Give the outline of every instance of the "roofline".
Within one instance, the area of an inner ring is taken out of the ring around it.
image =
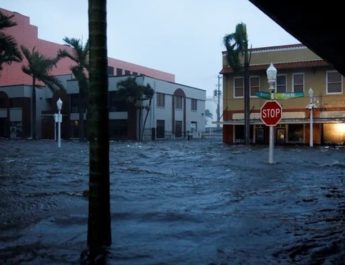
[[[314,60],[312,61],[306,61],[282,63],[274,63],[275,67],[280,70],[284,70],[302,68],[318,67],[322,67],[333,66],[327,62],[323,60]],[[266,70],[269,66],[270,63],[268,63],[264,64],[250,65],[249,70],[250,71],[257,71]],[[220,70],[220,74],[233,74],[234,72],[232,68],[230,67],[223,67],[221,71]]]
[[[278,51],[289,50],[304,49],[308,49],[306,46],[300,43],[296,44],[281,45],[275,46],[268,46],[255,48],[251,48],[249,49],[250,51],[255,53],[258,52],[264,52],[275,51],[280,50]],[[228,51],[224,51],[222,53],[224,54]]]

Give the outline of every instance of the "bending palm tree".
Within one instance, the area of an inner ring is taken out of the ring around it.
[[[41,81],[49,88],[54,92],[60,89],[64,90],[64,88],[60,81],[54,77],[49,75],[49,73],[56,64],[58,60],[57,58],[51,59],[52,58],[47,58],[38,52],[34,47],[31,51],[25,47],[21,45],[21,49],[29,65],[22,65],[22,71],[26,74],[32,76],[32,125],[31,130],[32,138],[36,140],[36,91],[37,81]]]
[[[225,36],[223,41],[227,51],[227,60],[234,73],[239,73],[243,74],[244,80],[244,109],[245,131],[245,144],[249,145],[250,141],[250,102],[249,79],[249,74],[250,56],[248,48],[248,39],[247,35],[246,26],[244,23],[241,23],[236,26],[236,29],[234,33]]]
[[[85,129],[84,122],[84,115],[86,111],[86,102],[88,90],[88,83],[86,73],[89,69],[88,54],[89,56],[89,42],[86,43],[84,47],[80,41],[80,40],[72,38],[66,38],[62,39],[69,45],[73,48],[71,53],[66,50],[59,50],[58,55],[59,58],[63,58],[67,57],[77,64],[71,67],[71,70],[78,82],[79,90],[79,103],[78,107],[79,117],[79,136],[80,140],[84,140],[84,133]]]
[[[5,63],[10,64],[14,61],[19,62],[22,60],[22,56],[17,46],[17,44],[14,38],[1,32],[3,29],[11,27],[16,25],[16,23],[12,21],[13,15],[11,16],[7,16],[0,12],[0,72],[2,69],[2,65]]]

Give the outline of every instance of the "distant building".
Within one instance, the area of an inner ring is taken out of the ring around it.
[[[160,139],[183,138],[191,134],[198,138],[205,129],[205,122],[204,118],[206,91],[199,89],[175,83],[175,76],[172,74],[115,59],[109,57],[108,62],[109,88],[109,117],[110,137],[116,139],[138,139],[141,132],[144,139]],[[37,108],[36,115],[36,128],[31,128],[32,112],[32,78],[22,72],[21,67],[26,62],[4,65],[4,69],[0,73],[0,137],[31,138],[32,130],[36,131],[38,138],[54,138],[54,122],[53,115],[56,111],[56,101],[61,95],[63,102],[62,114],[63,113],[62,138],[73,138],[78,136],[79,125],[76,101],[79,92],[78,85],[71,72],[72,61],[66,58],[60,61],[51,73],[60,79],[66,89],[65,93],[54,94],[47,88],[43,86],[37,86],[36,104]],[[140,118],[137,110],[127,110],[123,103],[115,102],[111,93],[117,89],[117,83],[130,76],[135,78],[143,85],[150,84],[155,92],[144,130],[143,126],[143,119],[147,110],[143,110]],[[18,25],[5,30],[6,34],[13,36],[19,45],[23,45],[30,49],[34,47],[45,56],[55,57],[59,49],[72,49],[67,46],[43,40],[38,38],[38,30],[36,26],[31,25],[28,17],[2,9],[3,14],[14,15],[13,19]]]
[[[209,113],[213,116],[211,117],[206,115],[205,113],[206,123],[206,130],[209,128],[216,128],[217,126],[217,102],[217,98],[216,96],[206,97],[206,104],[205,108],[206,112],[209,111]],[[223,108],[222,109],[223,103],[222,97],[221,95],[220,106],[220,127],[224,126],[223,125],[222,123],[223,119],[222,115],[223,111],[222,112]]]
[[[344,77],[328,63],[301,44],[280,46],[252,49],[250,68],[250,135],[252,143],[268,143],[269,128],[260,121],[260,108],[267,99],[257,97],[256,91],[268,92],[266,70],[272,62],[277,69],[276,92],[280,93],[282,98],[295,93],[304,96],[285,100],[278,99],[283,108],[283,117],[275,129],[275,143],[305,144],[309,143],[310,121],[310,105],[309,88],[313,89],[314,94],[312,98],[314,119],[313,126],[313,140],[315,144],[345,144],[345,114]],[[244,132],[243,91],[244,87],[243,76],[234,73],[232,69],[228,64],[226,58],[226,52],[223,52],[223,68],[221,72],[223,76],[223,116],[224,120],[223,139],[224,143],[244,143]]]

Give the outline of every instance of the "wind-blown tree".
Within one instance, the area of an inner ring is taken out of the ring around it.
[[[88,104],[88,126],[89,132],[88,136],[89,142],[89,212],[88,221],[87,244],[88,248],[86,252],[83,252],[81,262],[86,262],[86,264],[105,264],[107,255],[107,249],[111,244],[110,190],[109,169],[109,157],[108,106],[107,102],[108,88],[107,63],[107,34],[106,29],[107,25],[106,16],[106,0],[88,0],[90,62]]]
[[[137,83],[136,78],[130,77],[118,83],[117,87],[119,88],[117,95],[119,99],[127,101],[128,104],[133,106],[137,109],[139,109],[139,141],[141,141],[143,137],[144,130],[145,128],[148,115],[151,108],[152,100],[154,93],[154,91],[148,83],[146,86],[140,85]],[[143,124],[142,123],[142,110],[145,109],[146,113]],[[148,106],[143,106],[143,101],[149,100]]]
[[[244,23],[236,24],[236,28],[234,33],[226,35],[223,40],[227,51],[227,56],[226,56],[229,66],[233,69],[234,73],[241,74],[243,75],[244,83],[244,109],[245,131],[245,143],[247,146],[250,142],[250,98],[249,77],[250,53],[248,47],[248,40],[246,26]]]
[[[13,15],[11,16],[7,16],[0,11],[0,72],[2,69],[2,65],[5,63],[10,64],[13,62],[20,62],[22,59],[22,55],[19,49],[15,40],[12,36],[7,35],[3,32],[1,31],[7,28],[12,27],[16,25],[16,23],[12,21]]]
[[[67,44],[72,47],[72,51],[70,52],[66,50],[59,50],[58,55],[59,58],[68,58],[75,62],[75,66],[71,66],[71,70],[75,77],[78,83],[79,91],[79,102],[78,106],[79,118],[79,139],[84,141],[85,135],[84,133],[85,129],[84,117],[87,107],[87,100],[88,86],[87,73],[89,70],[89,42],[87,41],[85,45],[78,39],[65,37],[63,40]]]
[[[31,51],[27,48],[23,46],[21,46],[22,53],[27,61],[27,65],[22,65],[22,71],[26,74],[32,77],[32,122],[31,129],[32,139],[36,139],[36,94],[37,82],[41,82],[47,86],[53,92],[60,90],[64,90],[62,83],[55,77],[49,74],[51,70],[55,67],[57,62],[58,62],[58,58],[48,58],[43,55],[37,51],[34,46]]]

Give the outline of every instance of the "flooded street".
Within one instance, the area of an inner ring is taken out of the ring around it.
[[[301,146],[275,147],[275,164],[268,165],[268,146],[227,146],[216,140],[194,140],[190,141],[137,143],[131,142],[111,142],[110,149],[112,239],[110,264],[130,265],[153,264],[203,264],[207,265],[238,264],[345,264],[345,148],[319,147],[312,148]],[[34,141],[14,141],[0,140],[0,264],[78,264],[80,253],[86,245],[86,237],[88,202],[84,192],[88,189],[88,144],[70,141],[62,142],[62,148],[58,149],[56,143],[48,140]]]

